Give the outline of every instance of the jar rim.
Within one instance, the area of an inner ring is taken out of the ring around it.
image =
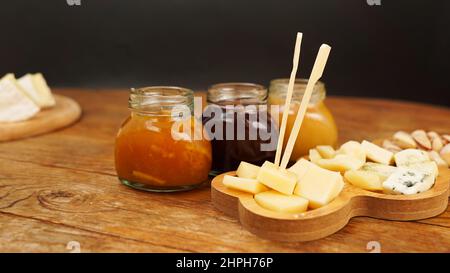
[[[247,87],[254,87],[254,89],[259,90],[264,90],[266,89],[263,85],[255,83],[245,82],[221,82],[223,83],[218,83],[211,85],[208,89],[208,90],[213,89],[224,88],[222,87],[230,86],[229,88],[231,89],[231,86]]]
[[[269,90],[270,96],[277,96],[281,98],[285,98],[287,94],[287,91],[289,83],[289,78],[279,78],[271,80]],[[309,79],[301,78],[296,78],[294,84],[294,88],[292,98],[292,102],[297,103],[301,101]],[[312,95],[310,103],[314,103],[318,102],[322,100],[326,97],[326,93],[325,84],[318,80],[313,89]]]
[[[270,85],[286,85],[286,88],[289,83],[290,78],[277,78],[270,81]],[[308,83],[309,79],[303,78],[296,78],[294,82],[294,89],[296,86],[301,87],[306,87],[307,83]],[[325,88],[325,86],[324,82],[320,81],[317,81],[315,85],[315,89],[316,87],[321,88]]]
[[[131,93],[136,95],[145,96],[154,96],[156,95],[168,97],[173,96],[188,96],[193,95],[193,91],[190,89],[182,87],[176,86],[148,86],[144,87],[136,88],[131,88]],[[175,94],[169,94],[169,92],[173,92]]]
[[[193,109],[194,93],[191,89],[175,86],[146,86],[148,87],[134,88],[130,88],[129,105],[130,110],[137,111],[144,114],[161,115],[171,115],[167,113],[175,107],[182,106],[186,106],[190,109]]]
[[[207,100],[209,103],[222,104],[242,104],[246,105],[253,104],[261,104],[266,102],[267,98],[268,91],[266,87],[260,84],[253,83],[247,82],[224,82],[211,85],[208,89],[207,96]]]

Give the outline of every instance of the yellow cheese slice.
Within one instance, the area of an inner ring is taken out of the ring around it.
[[[306,211],[308,207],[308,200],[304,198],[294,195],[285,195],[275,191],[267,191],[259,193],[254,196],[255,201],[262,207],[272,211],[280,212],[293,213],[301,213]]]
[[[269,190],[267,187],[260,183],[255,179],[243,178],[227,175],[225,175],[223,179],[223,183],[226,187],[246,192],[254,194],[265,191]]]
[[[355,186],[359,187],[366,190],[373,191],[382,191],[383,189],[382,182],[383,182],[380,177],[380,176],[370,171],[356,170],[350,170],[346,172],[344,176],[346,180]]]
[[[260,167],[246,162],[242,161],[239,166],[236,172],[236,174],[238,177],[245,178],[249,178],[256,179],[257,176],[260,169]]]
[[[271,162],[266,161],[262,166],[258,174],[257,179],[259,182],[265,185],[270,188],[275,190],[281,193],[288,194],[288,195],[293,193],[295,186],[297,182],[297,175],[287,170],[280,169]]]
[[[289,171],[296,174],[298,179],[299,180],[303,179],[302,178],[306,173],[309,168],[314,167],[318,167],[315,164],[303,158],[299,160],[293,165],[288,169]]]
[[[316,147],[317,150],[320,154],[322,158],[326,158],[327,159],[332,158],[334,157],[336,152],[335,151],[333,147],[329,145],[320,145]]]
[[[394,155],[393,153],[379,146],[368,141],[364,140],[361,145],[365,152],[367,157],[368,158],[373,161],[379,163],[387,165],[389,165],[393,163]]]
[[[344,172],[348,170],[355,170],[360,168],[364,163],[364,161],[350,155],[344,154],[339,154],[334,157],[335,158],[327,159],[321,159],[316,162],[313,163],[315,163],[321,167],[328,170],[335,171]]]
[[[310,158],[311,162],[314,162],[315,163],[321,159],[322,159],[322,156],[320,154],[317,150],[318,149],[310,149],[309,152],[309,160]]]
[[[318,208],[326,205],[332,201],[336,197],[337,197],[342,190],[344,186],[343,178],[339,172],[335,172],[331,171],[318,167],[313,167],[308,169],[305,175],[299,181],[295,190],[294,194],[305,198],[309,200],[309,206],[312,208]]]

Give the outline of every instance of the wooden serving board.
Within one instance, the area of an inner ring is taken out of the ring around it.
[[[224,175],[235,175],[235,172],[224,173],[214,178],[211,185],[211,198],[215,207],[226,214],[238,219],[245,228],[256,235],[270,240],[295,242],[316,240],[330,235],[338,231],[346,225],[352,217],[365,216],[382,219],[404,221],[424,219],[439,215],[447,209],[450,184],[450,169],[442,168],[434,186],[428,191],[414,195],[392,195],[373,192],[359,188],[347,183],[338,197],[329,204],[320,208],[297,214],[273,212],[258,205],[251,194],[227,188],[222,182]]]
[[[71,98],[59,95],[54,95],[56,103],[54,107],[40,111],[38,114],[29,120],[20,122],[10,123],[0,123],[0,142],[14,140],[44,134],[71,125],[79,119],[81,115],[81,109],[78,103]]]

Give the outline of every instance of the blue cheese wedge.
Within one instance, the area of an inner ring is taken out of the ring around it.
[[[400,194],[407,195],[418,194],[428,190],[433,186],[435,181],[435,177],[431,174],[422,171],[405,168],[399,168],[391,175],[390,175],[386,181],[384,181],[382,185],[385,192],[391,194]]]
[[[427,173],[431,175],[435,178],[437,177],[439,172],[437,164],[433,161],[424,161],[426,162],[421,162],[413,164],[409,164],[406,168],[420,171]]]
[[[29,119],[35,115],[40,111],[40,107],[34,103],[32,99],[28,96],[26,94],[21,87],[17,82],[13,74],[8,74],[0,79],[0,122],[14,122],[23,121]]]

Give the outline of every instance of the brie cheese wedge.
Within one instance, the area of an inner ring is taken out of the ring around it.
[[[55,105],[55,100],[52,94],[50,89],[41,73],[35,74],[27,74],[23,76],[17,80],[20,85],[26,93],[38,106],[42,108],[46,108],[51,107]]]
[[[0,122],[14,122],[26,120],[32,117],[37,114],[40,110],[39,106],[35,104],[31,98],[27,96],[25,92],[17,82],[13,74],[8,74],[0,79]]]

